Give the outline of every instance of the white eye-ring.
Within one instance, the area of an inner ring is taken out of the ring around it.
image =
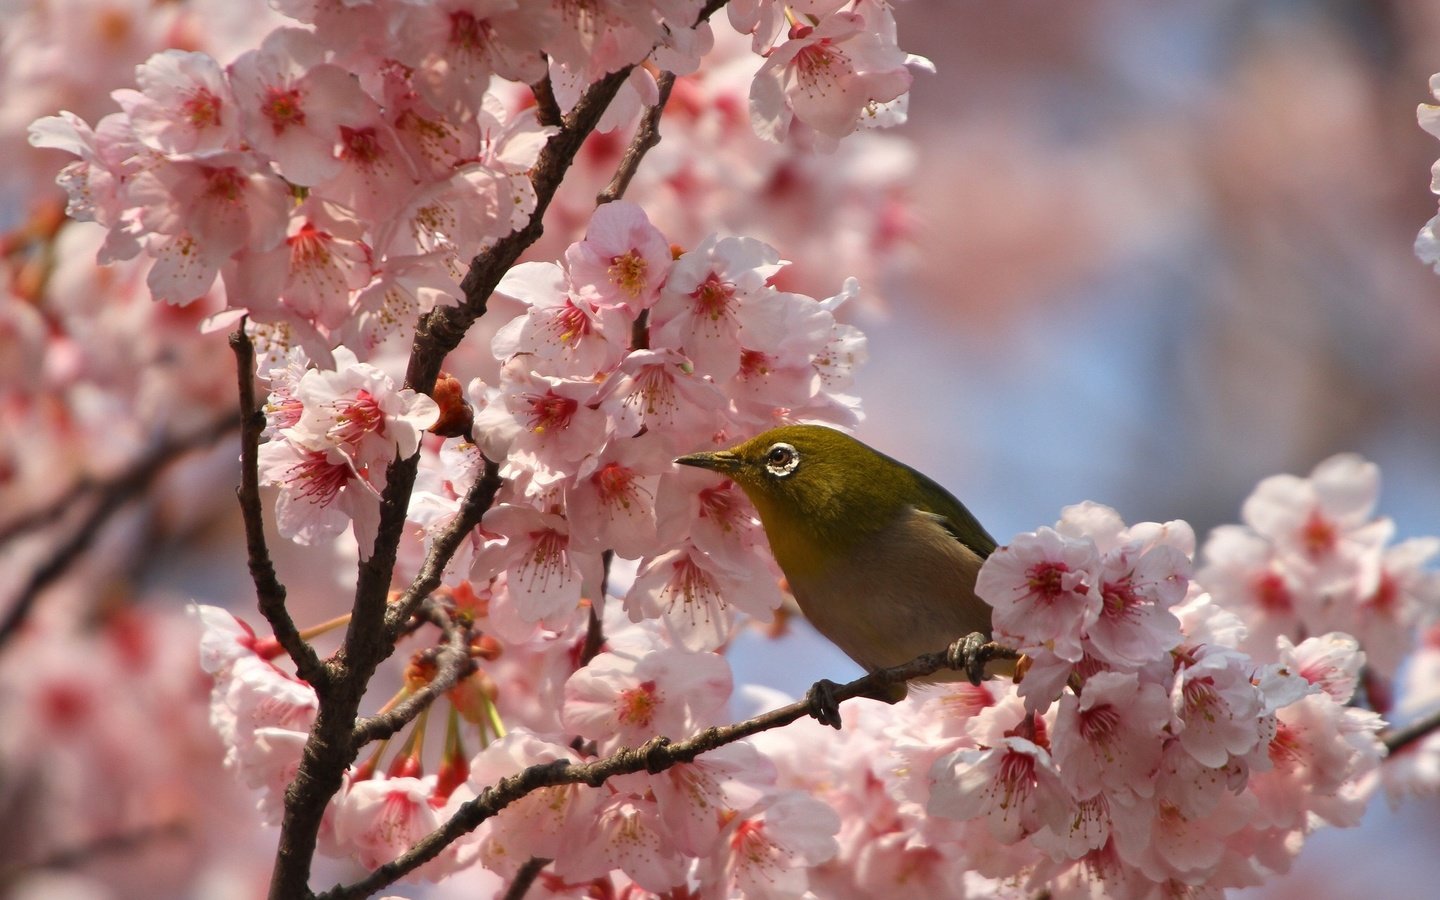
[[[777,477],[787,477],[795,471],[800,462],[800,456],[798,452],[792,445],[785,443],[776,443],[769,448],[765,457],[766,471]]]

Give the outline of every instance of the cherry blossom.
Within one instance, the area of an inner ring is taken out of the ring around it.
[[[590,739],[605,741],[612,738],[622,744],[637,745],[655,734],[671,736],[685,734],[702,724],[708,724],[730,693],[731,675],[723,659],[712,653],[692,653],[660,648],[634,660],[611,653],[601,653],[567,681],[562,721],[568,729]]]
[[[1104,602],[1098,591],[1093,569],[1098,561],[1094,542],[1067,538],[1052,529],[1043,528],[1031,535],[1024,535],[989,556],[978,577],[975,591],[995,608],[993,620],[996,633],[1016,643],[1022,650],[1043,647],[1062,659],[1075,663],[1082,657],[1081,631],[1098,620]]]
[[[789,31],[789,39],[772,49],[752,84],[750,99],[752,120],[758,134],[774,141],[786,140],[797,121],[812,133],[819,147],[833,147],[836,140],[853,132],[870,106],[894,100],[909,89],[912,79],[908,64],[933,69],[925,59],[905,54],[894,45],[893,24],[888,8],[877,5],[861,12],[836,12],[805,24],[794,22]],[[881,21],[867,22],[866,15]]]

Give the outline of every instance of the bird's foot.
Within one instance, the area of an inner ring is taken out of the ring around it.
[[[834,694],[839,685],[827,679],[821,679],[814,683],[807,693],[806,701],[810,708],[810,713],[820,724],[829,726],[838,730],[842,728],[838,702]]]
[[[964,671],[972,684],[978,686],[985,679],[985,667],[992,655],[987,647],[989,640],[983,633],[973,632],[956,641],[947,649],[947,663],[951,668]]]

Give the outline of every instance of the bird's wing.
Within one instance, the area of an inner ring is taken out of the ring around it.
[[[916,511],[933,520],[982,559],[987,557],[995,548],[997,544],[964,505],[943,489],[931,482],[927,485],[922,482],[922,489],[926,488],[924,505],[916,505]]]

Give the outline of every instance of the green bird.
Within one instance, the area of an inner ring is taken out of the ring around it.
[[[951,645],[952,660],[977,684],[984,673],[984,662],[976,655],[991,633],[990,607],[974,594],[977,573],[997,544],[962,503],[929,477],[837,430],[814,424],[774,428],[727,450],[689,454],[674,461],[727,475],[746,492],[757,511],[774,555],[802,611],[817,630],[868,671],[897,665]],[[811,691],[819,697],[817,720],[840,728],[832,682],[821,680]],[[940,681],[966,677],[960,672],[943,670],[923,680]],[[894,703],[906,695],[903,683],[878,698]]]

